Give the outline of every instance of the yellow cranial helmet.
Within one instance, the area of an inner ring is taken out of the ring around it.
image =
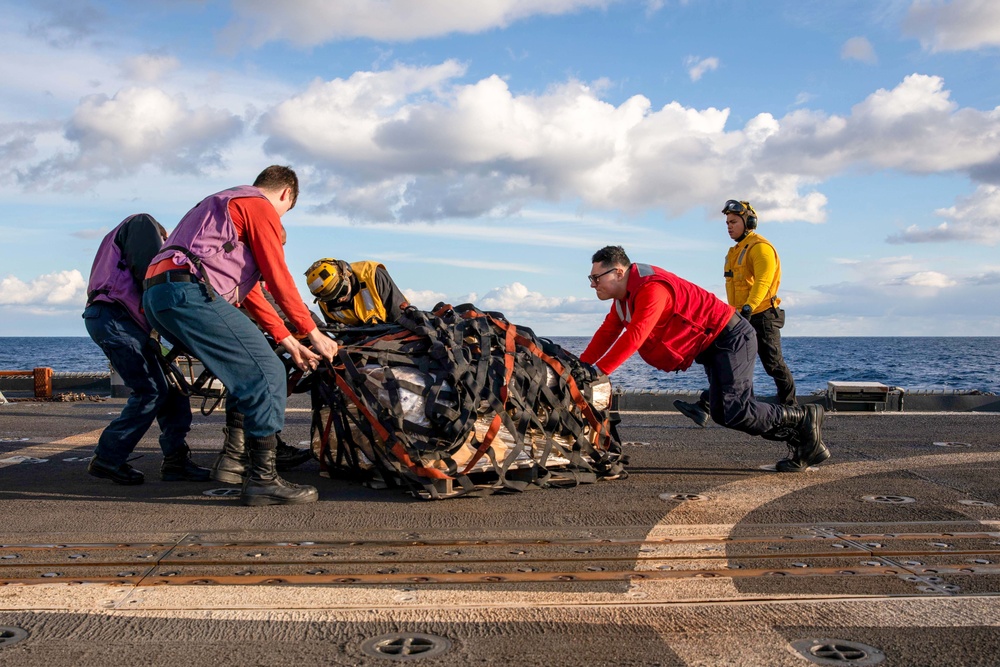
[[[338,300],[350,292],[350,269],[346,261],[329,258],[324,258],[313,263],[305,273],[309,289],[318,301],[331,301]]]
[[[733,213],[740,216],[743,220],[747,230],[754,230],[757,226],[758,219],[755,211],[748,201],[727,200],[722,211],[723,214]]]

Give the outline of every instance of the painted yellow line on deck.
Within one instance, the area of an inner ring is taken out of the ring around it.
[[[33,445],[0,454],[0,468],[21,463],[14,457],[29,457],[43,459],[55,455],[64,453],[75,448],[87,446],[96,446],[104,427],[42,444]]]

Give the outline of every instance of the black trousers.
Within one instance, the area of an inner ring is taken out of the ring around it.
[[[757,353],[755,334],[750,324],[743,317],[736,316],[733,325],[725,328],[707,349],[697,356],[695,361],[704,366],[709,383],[708,402],[712,419],[720,425],[753,435],[759,435],[775,428],[781,420],[781,411],[778,405],[758,402],[754,396],[753,375]]]
[[[785,321],[785,314],[782,308],[770,308],[762,312],[751,316],[750,323],[755,331],[757,338],[757,347],[759,358],[766,373],[774,380],[777,391],[777,403],[787,405],[796,405],[795,381],[782,355],[780,331]]]

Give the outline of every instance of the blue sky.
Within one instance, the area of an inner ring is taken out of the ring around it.
[[[758,211],[761,231],[780,251],[788,335],[1000,335],[1000,35],[1000,4],[990,0],[741,1],[689,0],[287,0],[92,2],[84,0],[0,1],[0,291],[0,336],[86,335],[80,316],[92,257],[103,235],[129,214],[147,211],[170,229],[202,196],[251,180],[268,164],[290,164],[303,181],[299,205],[285,217],[287,262],[307,303],[311,303],[302,274],[315,258],[380,259],[416,305],[473,302],[546,335],[591,335],[608,309],[586,284],[593,250],[621,243],[634,261],[656,264],[724,296],[722,265],[729,241],[720,209],[727,198],[749,199]]]

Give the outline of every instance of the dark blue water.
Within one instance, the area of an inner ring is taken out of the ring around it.
[[[58,372],[109,372],[109,365],[107,359],[97,345],[88,337],[0,337],[0,370],[28,370],[38,367],[49,367]]]
[[[826,390],[828,381],[873,381],[912,390],[975,390],[1000,394],[1000,337],[783,337],[782,346],[786,361],[795,379],[798,393],[804,395]],[[702,367],[696,364],[683,373],[665,373],[651,368],[635,355],[612,374],[612,383],[625,389],[644,390],[698,390],[708,387]],[[765,374],[758,363],[755,375],[755,387],[760,395],[774,395],[774,381]],[[581,353],[589,341],[589,337],[566,337],[552,339],[570,352]]]
[[[874,381],[911,390],[971,390],[1000,393],[1000,337],[787,337],[782,340],[785,356],[796,380],[799,393],[803,395],[826,389],[827,381]],[[87,337],[0,337],[0,370],[23,370],[45,365],[59,372],[72,371],[104,372],[108,370],[107,361],[97,346]],[[685,373],[665,373],[651,368],[635,356],[614,373],[612,379],[616,386],[637,390],[698,390],[706,386],[704,371],[696,364]],[[579,355],[589,341],[589,337],[553,337],[554,342]],[[759,394],[773,395],[774,383],[758,366],[755,382]]]

